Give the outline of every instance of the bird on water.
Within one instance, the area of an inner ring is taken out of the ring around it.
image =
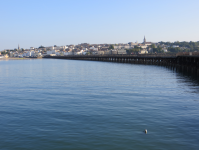
[[[147,133],[147,129],[146,128],[144,132],[145,132],[146,135]]]

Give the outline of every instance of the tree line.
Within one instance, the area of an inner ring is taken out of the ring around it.
[[[188,52],[199,51],[199,41],[195,42],[192,41],[188,42],[185,41],[181,42],[177,41],[172,43],[170,42],[164,42],[162,41],[158,43],[163,44],[166,46],[170,46],[168,47],[168,51],[173,52]],[[175,45],[176,45],[180,46],[178,47],[172,48],[174,47],[171,47]],[[180,47],[182,48],[179,48]]]

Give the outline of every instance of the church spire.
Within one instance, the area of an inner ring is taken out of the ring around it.
[[[144,38],[143,43],[145,44],[146,43],[146,39],[144,35]]]

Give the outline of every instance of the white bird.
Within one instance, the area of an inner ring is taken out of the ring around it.
[[[144,132],[145,132],[146,135],[147,133],[147,129],[146,128]]]

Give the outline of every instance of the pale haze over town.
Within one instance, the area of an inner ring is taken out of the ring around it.
[[[145,35],[148,42],[168,41],[172,42],[177,41],[199,41],[199,30],[198,26],[199,22],[198,18],[199,10],[198,8],[199,4],[199,0],[169,0],[165,1],[155,0],[144,0],[140,1],[128,0],[75,0],[71,1],[67,0],[36,0],[32,1],[22,0],[0,0],[0,16],[1,20],[0,27],[0,50],[17,48],[18,44],[25,49],[32,47],[60,45],[59,46],[74,44],[87,43],[94,44],[107,43],[109,44],[135,42],[137,41],[141,44]]]

